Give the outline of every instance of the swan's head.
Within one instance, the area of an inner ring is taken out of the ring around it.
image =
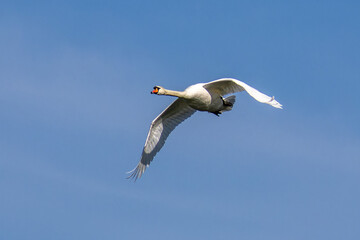
[[[151,94],[164,95],[165,93],[164,88],[159,86],[155,86],[153,89],[155,90],[151,91]]]

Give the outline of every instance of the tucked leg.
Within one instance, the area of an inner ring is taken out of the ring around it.
[[[219,117],[221,113],[222,115],[222,112],[221,111],[217,111],[215,112],[210,112],[212,113]]]

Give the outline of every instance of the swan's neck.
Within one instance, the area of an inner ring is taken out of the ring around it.
[[[164,89],[165,90],[165,94],[163,95],[166,95],[178,97],[184,98],[185,96],[185,92],[176,91],[172,90]]]

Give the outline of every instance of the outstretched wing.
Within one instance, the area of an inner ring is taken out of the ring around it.
[[[129,172],[131,175],[127,178],[132,178],[136,179],[141,177],[141,176],[150,164],[154,157],[160,150],[163,146],[167,138],[172,131],[182,122],[193,114],[196,110],[192,108],[182,99],[179,98],[170,105],[158,116],[154,119],[151,125],[143,150],[142,154],[141,159],[136,168]]]
[[[229,78],[222,78],[224,79],[220,79],[204,84],[204,86],[203,87],[209,91],[220,95],[221,96],[237,92],[245,91],[255,99],[260,102],[268,104],[276,108],[282,108],[282,105],[273,98],[275,97],[270,97],[260,92],[254,88],[250,86],[245,83],[235,79]]]

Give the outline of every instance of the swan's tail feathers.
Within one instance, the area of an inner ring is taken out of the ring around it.
[[[142,175],[145,171],[148,165],[146,165],[140,162],[134,169],[126,173],[129,174],[131,174],[126,178],[129,179],[133,179],[135,181],[142,176]]]
[[[230,95],[232,96],[229,96],[223,99],[224,104],[225,108],[221,111],[228,111],[232,110],[232,108],[235,102],[236,98],[236,96],[234,95]]]
[[[233,105],[235,103],[236,97],[235,95],[230,95],[232,96],[229,96],[224,99],[225,103],[231,103]]]

